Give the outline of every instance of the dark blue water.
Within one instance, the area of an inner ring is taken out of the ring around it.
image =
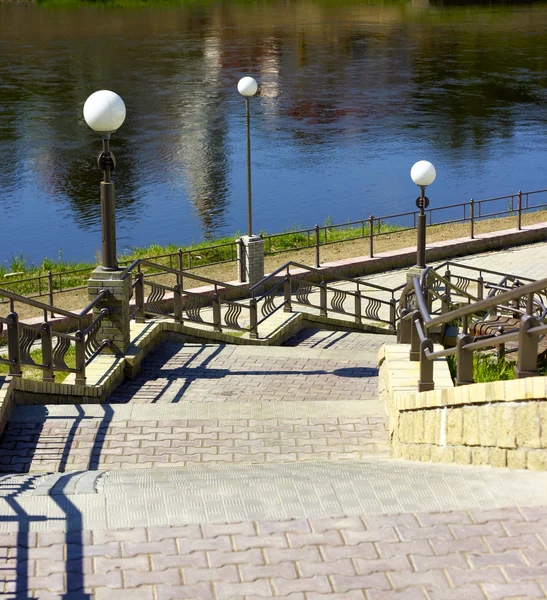
[[[240,76],[251,74],[260,82],[260,96],[252,99],[254,231],[278,232],[294,225],[309,227],[330,217],[334,223],[413,209],[417,191],[408,176],[411,164],[426,158],[437,166],[437,181],[427,190],[433,206],[547,186],[547,3],[490,4],[436,4],[421,2],[214,2],[138,7],[75,4],[69,7],[0,3],[0,158],[2,165],[0,192],[0,261],[23,252],[34,263],[61,255],[64,260],[92,260],[100,245],[100,211],[98,198],[100,174],[94,161],[101,143],[82,121],[83,102],[96,89],[111,89],[122,95],[128,110],[126,122],[111,141],[119,163],[116,175],[119,252],[150,244],[184,243],[246,230],[245,128],[244,102],[235,89]]]

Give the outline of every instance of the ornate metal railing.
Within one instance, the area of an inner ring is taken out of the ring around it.
[[[416,229],[418,210],[381,216],[375,216],[344,223],[326,225],[263,236],[265,255],[275,255],[303,249],[314,249],[316,268],[320,265],[321,246],[352,241],[358,239],[368,239],[369,256],[373,258],[376,241],[384,236]],[[495,217],[514,217],[515,229],[522,230],[522,218],[524,214],[547,208],[547,204],[542,195],[547,195],[547,188],[510,194],[502,196],[428,208],[426,212],[429,227],[433,226],[462,223],[469,223],[469,237],[474,239],[477,221]],[[238,258],[237,246],[238,240],[226,243],[190,249],[179,249],[175,251],[148,257],[149,262],[166,261],[168,268],[182,271],[235,262]],[[49,303],[53,305],[54,295],[86,288],[87,282],[76,286],[67,285],[66,279],[72,280],[92,271],[94,266],[58,272],[51,271],[32,277],[16,280],[3,281],[2,286],[21,293],[25,288],[33,288],[26,296],[32,298],[47,296]],[[445,218],[442,213],[447,210],[451,214],[461,209],[461,216],[454,218]],[[127,266],[127,262],[120,260],[120,265]],[[158,274],[150,273],[150,278]],[[0,297],[0,304],[5,303]]]
[[[250,324],[251,320],[250,315],[246,320],[243,315],[252,311],[250,305],[239,302],[226,300],[221,297],[221,291],[225,289],[238,289],[237,287],[191,273],[154,263],[148,260],[138,260],[131,264],[125,271],[125,276],[130,276],[134,273],[133,289],[135,301],[135,308],[131,313],[137,322],[144,322],[147,315],[160,316],[172,316],[177,322],[182,323],[186,321],[211,326],[217,331],[221,331],[225,328],[244,331],[251,331]],[[142,266],[151,268],[156,271],[155,275],[161,274],[174,276],[178,283],[172,287],[152,280],[142,272]],[[189,279],[196,280],[211,287],[210,291],[200,293],[183,289],[183,282]]]
[[[107,297],[108,293],[105,289],[79,313],[72,312],[0,289],[0,296],[6,298],[10,303],[10,312],[6,318],[0,318],[0,334],[6,333],[7,341],[7,357],[0,357],[0,364],[8,365],[10,376],[18,377],[22,376],[22,367],[29,367],[43,371],[41,380],[52,383],[55,379],[55,372],[63,372],[76,373],[75,383],[82,386],[86,381],[86,367],[102,350],[110,345],[110,340],[98,341],[97,336],[101,323],[109,314],[108,308],[102,309],[99,314],[87,327],[83,328],[83,320],[94,307]],[[21,303],[42,310],[44,318],[41,324],[31,324],[20,322],[14,303]],[[48,317],[52,312],[67,317],[77,324],[77,329],[73,334],[54,331]],[[75,347],[75,367],[70,367],[67,362],[67,355],[71,347]],[[36,349],[41,350],[41,361],[37,363],[37,355],[32,352]]]
[[[478,350],[497,348],[504,344],[516,342],[518,355],[515,372],[517,378],[534,376],[538,374],[538,340],[547,333],[547,325],[543,321],[547,312],[543,300],[547,291],[547,279],[520,285],[506,291],[500,290],[486,298],[454,309],[436,316],[431,313],[427,293],[422,281],[416,277],[412,282],[415,306],[404,308],[398,340],[403,343],[410,343],[410,361],[420,361],[420,372],[418,386],[419,391],[434,390],[433,367],[435,359],[455,355],[457,359],[456,385],[464,385],[473,383],[473,353]],[[463,331],[457,336],[457,347],[434,351],[431,333],[436,327],[456,322],[465,322],[475,315],[483,316],[493,309],[510,311],[519,317],[516,327],[506,332],[474,337]]]
[[[253,339],[259,336],[258,327],[280,309],[291,313],[293,304],[318,309],[320,315],[341,314],[351,317],[360,324],[366,320],[388,325],[394,331],[397,322],[395,293],[402,288],[392,289],[384,286],[343,277],[292,261],[288,262],[248,289],[247,296],[239,301],[229,300],[223,297],[225,291],[235,290],[241,295],[241,288],[184,271],[157,264],[145,259],[139,259],[126,268],[124,276],[134,276],[133,293],[135,306],[130,315],[138,322],[143,322],[147,316],[172,316],[179,324],[188,321],[209,326],[218,331],[225,329],[247,332]],[[174,277],[178,283],[172,286],[152,280],[142,270],[142,266],[155,270],[155,277],[159,274]],[[182,287],[188,279],[208,285],[209,289],[201,293]],[[354,289],[342,289],[326,283],[325,278],[348,285]],[[304,272],[320,274],[321,283],[307,280]],[[299,275],[292,274],[291,269],[299,269]]]
[[[331,313],[346,315],[353,318],[355,322],[362,323],[364,319],[378,323],[386,324],[395,331],[397,318],[395,294],[400,288],[393,289],[373,283],[343,277],[295,262],[289,261],[249,289],[260,309],[257,318],[257,326],[282,307],[287,312],[291,312],[293,303],[319,310],[320,316],[327,316]],[[300,276],[292,274],[290,268],[317,274],[322,278],[320,283],[305,278],[302,272]],[[325,280],[326,278],[349,286],[354,289],[344,289],[330,285]],[[272,280],[277,282],[259,297],[255,297],[255,291],[266,287]],[[383,294],[389,298],[373,297],[371,293]],[[363,289],[367,290],[368,294],[364,293]]]

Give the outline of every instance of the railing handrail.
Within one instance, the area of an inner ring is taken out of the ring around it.
[[[137,259],[123,271],[122,278],[127,277],[134,268],[140,264],[172,274],[180,275],[186,278],[190,278],[222,288],[235,289],[239,289],[238,287],[226,282],[223,282],[209,278],[194,274],[185,269],[181,270],[151,262],[146,259]]]
[[[54,312],[66,317],[77,319],[81,319],[83,317],[108,294],[108,291],[103,290],[83,309],[78,313],[70,311],[26,297],[0,288],[0,296],[8,298],[13,301],[29,305],[44,311]]]
[[[262,279],[248,288],[251,293],[257,288],[259,288],[265,284],[268,280],[273,278],[281,272],[291,267],[301,268],[309,271],[318,273],[322,275],[328,274],[328,276],[338,281],[343,281],[356,284],[375,289],[392,293],[392,289],[387,287],[365,281],[343,277],[337,275],[327,270],[333,267],[327,267],[323,269],[309,266],[293,261],[288,261],[267,275]]]
[[[459,268],[465,270],[471,270],[477,272],[487,273],[493,275],[504,277],[514,277],[518,279],[531,282],[536,280],[515,274],[504,273],[489,269],[481,267],[476,267],[472,265],[466,265],[462,264],[452,261],[448,260],[434,267],[435,270],[440,269],[446,266],[448,267]]]
[[[419,311],[427,328],[441,325],[459,318],[471,315],[475,313],[484,311],[495,306],[504,304],[512,300],[547,289],[547,278],[531,283],[503,293],[499,295],[484,299],[472,304],[458,308],[452,311],[436,317],[432,318],[429,312],[418,277],[414,277],[413,284]]]

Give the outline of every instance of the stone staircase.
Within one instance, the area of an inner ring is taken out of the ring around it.
[[[105,405],[55,405],[18,407],[7,426],[0,445],[0,469],[5,472],[63,472],[79,470],[172,467],[185,467],[198,464],[217,465],[352,459],[361,459],[370,455],[388,456],[389,452],[384,408],[377,397],[377,353],[387,336],[360,333],[316,331],[310,335],[306,330],[283,347],[241,346],[172,342],[161,344],[147,356],[138,377],[118,387]]]

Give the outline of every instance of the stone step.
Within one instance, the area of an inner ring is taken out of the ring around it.
[[[12,475],[0,479],[0,497],[11,497],[11,502],[0,502],[0,532],[17,531],[21,524],[14,516],[14,505],[19,513],[26,515],[25,524],[29,531],[73,531],[76,523],[83,531],[158,526],[181,526],[194,523],[230,523],[287,519],[379,515],[406,513],[541,506],[547,492],[547,473],[538,473],[392,461],[379,460],[252,465],[198,466],[186,468],[148,469],[86,473],[71,472],[64,475]]]
[[[322,460],[354,460],[376,455],[388,457],[390,451],[385,417],[370,415],[379,410],[375,401],[373,409],[362,402],[340,403],[324,402],[286,403],[233,403],[219,404],[139,405],[114,406],[110,405],[18,407],[4,432],[0,445],[0,472],[62,472],[73,470],[143,468],[240,463],[249,464]]]

